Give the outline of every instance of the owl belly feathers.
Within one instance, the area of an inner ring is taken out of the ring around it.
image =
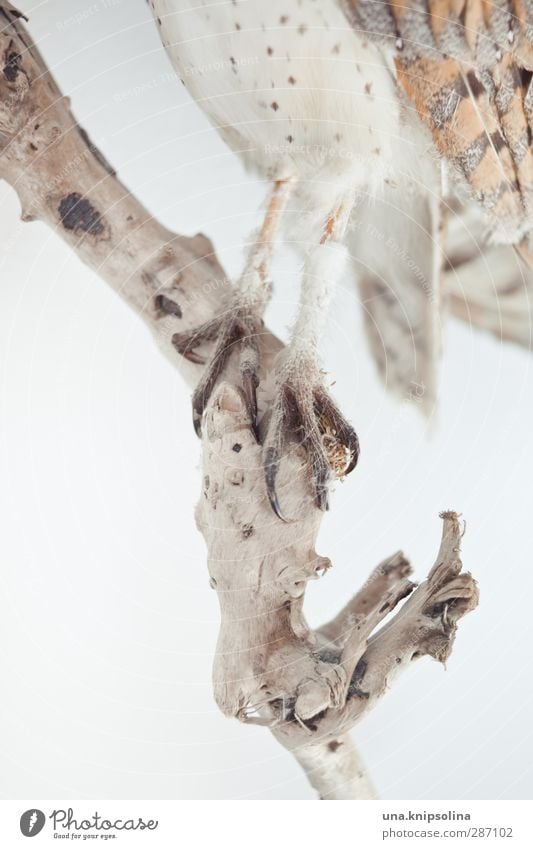
[[[203,0],[194,0],[181,10],[175,0],[153,0],[152,5],[165,47],[184,84],[232,149],[266,177],[275,178],[289,174],[298,177],[298,193],[310,206],[331,207],[338,195],[351,186],[374,193],[391,172],[399,137],[399,109],[394,78],[379,48],[363,40],[352,30],[334,0],[299,2],[292,0],[239,0],[216,5]]]

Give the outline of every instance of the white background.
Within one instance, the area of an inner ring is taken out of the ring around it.
[[[216,597],[208,585],[203,541],[193,526],[193,506],[199,491],[199,447],[191,425],[187,389],[134,315],[41,224],[20,224],[18,200],[12,189],[0,184],[0,351],[1,457],[0,794],[8,798],[308,799],[313,795],[297,765],[264,730],[243,727],[220,716],[211,697],[210,673],[219,620]],[[383,798],[529,798],[532,790],[531,667],[533,374],[528,353],[450,321],[446,327],[439,416],[430,439],[417,412],[390,399],[376,375],[365,346],[355,282],[347,277],[336,300],[323,352],[339,401],[357,427],[364,447],[359,469],[335,494],[334,509],[324,522],[318,550],[332,558],[335,569],[308,590],[306,610],[314,626],[334,614],[378,561],[402,546],[422,578],[434,559],[440,534],[439,510],[454,507],[468,519],[463,560],[480,581],[481,607],[462,623],[448,670],[426,659],[416,664],[354,733]],[[83,124],[140,199],[169,227],[190,235],[200,229],[213,237],[225,266],[234,275],[242,263],[241,243],[258,217],[266,188],[242,171],[173,74],[144,1],[20,0],[33,34]],[[298,292],[297,261],[282,249],[275,269],[276,294],[268,318],[273,329],[285,336]]]

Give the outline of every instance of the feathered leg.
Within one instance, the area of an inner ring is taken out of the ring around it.
[[[285,178],[274,182],[263,223],[250,249],[244,271],[238,282],[227,310],[220,316],[189,332],[175,334],[172,341],[177,350],[188,359],[196,363],[206,362],[196,349],[204,343],[216,340],[215,347],[193,396],[193,421],[197,434],[200,435],[202,416],[216,382],[235,347],[239,351],[241,379],[253,425],[256,432],[257,407],[256,392],[258,384],[259,359],[258,336],[263,325],[262,316],[270,295],[269,272],[275,240],[292,187],[292,178]]]
[[[273,509],[280,519],[284,520],[276,491],[276,479],[282,457],[285,438],[290,430],[301,439],[309,459],[317,504],[323,510],[328,509],[328,485],[333,472],[338,477],[343,477],[355,468],[359,453],[359,445],[357,435],[326,391],[320,373],[317,349],[334,290],[345,263],[346,250],[342,244],[353,203],[351,198],[342,202],[327,218],[324,224],[320,243],[311,250],[306,259],[302,283],[300,307],[289,345],[285,352],[277,373],[277,388],[264,448],[263,458],[268,495]]]

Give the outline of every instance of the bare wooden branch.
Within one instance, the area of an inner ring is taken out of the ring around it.
[[[226,715],[269,726],[282,745],[294,752],[324,797],[336,799],[336,781],[342,794],[355,789],[346,776],[331,769],[333,751],[346,743],[346,732],[379,700],[396,674],[418,656],[429,655],[444,662],[451,650],[459,618],[477,605],[478,595],[472,575],[461,572],[460,545],[462,530],[456,513],[442,513],[444,528],[438,558],[426,581],[417,588],[409,579],[410,565],[400,552],[381,564],[349,605],[334,620],[315,633],[309,628],[302,608],[307,581],[320,577],[332,565],[314,549],[322,513],[314,505],[304,453],[294,444],[280,469],[280,486],[293,521],[282,525],[273,516],[264,490],[260,448],[255,441],[244,395],[232,385],[223,383],[210,402],[203,439],[204,456],[203,491],[196,518],[208,545],[210,582],[219,595],[222,622],[214,670],[216,702]],[[378,624],[408,595],[409,599],[379,632],[371,636]]]
[[[305,772],[311,784],[322,800],[369,800],[377,798],[376,791],[373,785],[350,736],[346,734],[334,739],[325,740],[312,745],[306,745],[293,750],[293,754]]]
[[[133,308],[154,333],[163,350],[193,385],[201,372],[177,354],[172,344],[172,334],[194,326],[223,308],[230,286],[208,239],[200,234],[192,238],[180,237],[163,227],[121,183],[112,168],[76,122],[69,108],[69,100],[62,95],[37,49],[10,5],[2,2],[0,6],[0,55],[4,57],[4,70],[0,74],[0,176],[13,186],[20,199],[23,221],[41,220],[48,225]]]
[[[460,573],[458,519],[451,513],[444,516],[445,536],[438,563],[418,590],[409,580],[410,565],[400,553],[380,565],[346,608],[334,620],[315,633],[308,626],[302,609],[306,583],[327,571],[331,561],[315,552],[315,541],[323,515],[315,506],[304,454],[293,444],[282,462],[278,485],[289,522],[284,524],[274,517],[265,492],[261,458],[241,391],[235,387],[235,369],[231,363],[210,401],[203,433],[204,471],[197,522],[207,542],[211,583],[218,594],[221,610],[221,628],[214,669],[215,699],[224,714],[268,726],[285,747],[293,752],[322,798],[371,798],[374,792],[347,732],[380,698],[395,673],[423,653],[443,660],[451,649],[458,618],[476,605],[477,595],[472,577]],[[5,62],[0,75],[0,175],[18,191],[24,221],[43,220],[132,307],[153,332],[162,349],[192,386],[201,374],[201,366],[186,362],[174,349],[173,336],[206,321],[227,308],[232,290],[208,240],[201,234],[189,239],[167,231],[128,191],[76,121],[12,5],[0,0],[0,50]],[[273,392],[269,377],[281,344],[266,328],[261,337],[261,367],[260,406],[266,411]],[[407,594],[411,596],[396,616],[372,637],[373,630]]]
[[[366,615],[382,602],[383,598],[402,587],[409,588],[410,584],[406,579],[413,572],[411,565],[401,552],[397,552],[376,567],[360,590],[339,614],[330,622],[321,627],[319,633],[323,638],[340,646],[344,646],[355,621]]]

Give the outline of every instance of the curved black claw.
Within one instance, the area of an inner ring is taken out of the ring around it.
[[[256,372],[248,369],[243,369],[241,372],[242,385],[246,401],[248,411],[251,423],[252,431],[257,442],[259,442],[259,438],[257,422],[258,415],[257,390],[259,384],[259,380]]]
[[[212,341],[216,337],[220,325],[218,321],[209,321],[190,331],[175,333],[172,337],[172,344],[176,349],[184,358],[193,363],[202,365],[206,362],[205,357],[197,353],[196,348],[206,342]]]
[[[193,394],[192,402],[193,422],[196,434],[200,437],[203,414],[216,384],[236,344],[240,344],[240,371],[243,388],[254,434],[257,439],[257,401],[256,392],[259,381],[259,351],[257,341],[257,336],[260,320],[248,311],[235,309],[188,332],[176,333],[172,338],[172,343],[181,355],[191,362],[205,366],[202,376]],[[216,339],[215,346],[207,362],[205,358],[196,352],[198,347]]]
[[[254,435],[259,443],[259,438],[257,422],[258,414],[257,391],[259,384],[259,371],[260,355],[258,341],[259,326],[257,321],[249,320],[240,327],[241,348],[240,353],[240,376]]]
[[[271,447],[265,450],[264,464],[265,480],[269,501],[273,511],[280,520],[287,523],[289,521],[282,513],[276,490],[276,479],[279,469],[281,458],[281,450]]]
[[[0,2],[0,8],[6,15],[8,14],[12,15],[15,19],[22,19],[27,22],[29,21],[29,18],[23,13],[13,6],[8,0],[4,0],[4,2]]]
[[[265,443],[263,462],[267,494],[274,513],[283,521],[288,522],[282,512],[276,490],[276,481],[281,462],[286,434],[291,431],[299,436],[308,456],[316,502],[319,509],[325,511],[329,509],[329,485],[333,476],[344,477],[354,469],[359,456],[359,441],[356,433],[322,386],[312,387],[303,379],[297,382],[293,379],[280,385]]]

